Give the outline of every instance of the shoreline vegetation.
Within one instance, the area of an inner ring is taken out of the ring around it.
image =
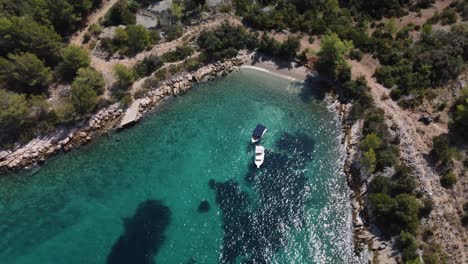
[[[35,166],[40,165],[52,156],[62,151],[68,152],[74,148],[88,143],[94,138],[115,129],[119,129],[120,122],[125,112],[125,106],[119,103],[116,103],[101,109],[89,118],[88,122],[83,122],[69,128],[62,129],[53,134],[37,138],[17,148],[0,152],[0,173],[2,174],[23,169],[30,169]],[[269,60],[253,63],[252,58],[256,55],[243,50],[238,56],[224,61],[211,63],[202,67],[197,70],[188,72],[183,72],[165,81],[159,86],[149,90],[144,97],[138,99],[140,105],[136,122],[143,118],[143,114],[153,109],[163,101],[167,99],[189,91],[194,84],[206,82],[215,78],[226,75],[231,72],[241,68],[253,69],[291,80],[298,81],[305,81],[310,73],[304,66],[300,66],[293,63],[291,68],[278,68],[273,61]]]
[[[49,18],[30,2],[18,6],[0,2],[0,38],[3,49],[0,60],[0,98],[4,104],[0,108],[0,144],[0,174],[44,163],[48,157],[90,142],[94,138],[118,127],[128,107],[138,109],[137,120],[165,99],[187,92],[193,84],[208,81],[243,67],[262,71],[289,79],[302,81],[312,79],[326,83],[327,93],[325,100],[341,120],[346,157],[344,168],[352,193],[351,197],[356,253],[369,249],[373,263],[463,263],[467,261],[466,227],[468,222],[468,207],[466,186],[468,106],[467,74],[468,50],[468,0],[378,1],[285,1],[275,0],[270,3],[234,0],[218,5],[192,0],[183,1],[175,0],[165,10],[147,9],[155,1],[137,0],[83,1],[83,5],[72,5],[70,1],[62,0],[70,12]],[[55,10],[54,1],[45,1],[46,10]]]

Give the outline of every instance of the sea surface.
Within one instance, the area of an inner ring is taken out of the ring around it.
[[[50,159],[47,164],[33,171],[16,173],[0,177],[0,264],[28,264],[65,263],[69,264],[128,263],[137,264],[164,263],[175,264],[202,263],[359,263],[353,252],[351,216],[349,193],[342,170],[343,162],[343,147],[340,143],[340,126],[336,117],[314,93],[316,87],[252,69],[244,69],[226,77],[207,83],[198,85],[190,92],[165,103],[133,128],[103,136],[88,145]],[[266,149],[265,164],[258,170],[253,164],[253,146],[250,142],[251,133],[258,122],[269,128],[261,143]]]

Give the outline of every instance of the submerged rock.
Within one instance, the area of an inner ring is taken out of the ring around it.
[[[211,207],[208,201],[207,200],[203,200],[199,205],[197,210],[199,213],[203,213],[208,212],[211,208]]]

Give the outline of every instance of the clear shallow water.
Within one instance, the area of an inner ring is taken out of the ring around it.
[[[24,172],[0,178],[0,263],[112,263],[239,263],[249,260],[253,263],[354,263],[348,193],[342,170],[342,150],[340,144],[340,130],[334,114],[328,111],[323,103],[313,99],[303,85],[255,70],[243,70],[220,80],[200,85],[187,94],[177,98],[146,118],[134,128],[100,138],[92,144],[53,158],[37,172]],[[268,150],[264,166],[259,171],[253,167],[253,149],[249,142],[252,129],[259,122],[267,126],[268,131],[262,143]],[[201,213],[196,210],[202,200],[207,200],[210,206],[209,212]]]

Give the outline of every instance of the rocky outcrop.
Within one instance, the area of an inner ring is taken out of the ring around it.
[[[4,173],[8,171],[16,170],[22,168],[28,169],[43,162],[48,158],[62,150],[67,151],[71,150],[73,147],[88,143],[92,138],[106,130],[113,127],[114,121],[121,116],[122,112],[120,104],[116,103],[99,111],[91,117],[87,123],[78,127],[58,129],[54,134],[35,138],[23,146],[19,146],[13,149],[0,152],[0,173]]]
[[[195,71],[189,72],[184,72],[171,79],[164,82],[158,86],[151,89],[144,98],[140,99],[140,113],[142,114],[154,108],[159,103],[166,98],[182,94],[190,90],[194,84],[213,80],[219,76],[223,76],[233,71],[246,62],[248,55],[242,54],[232,59],[207,65],[202,67]]]
[[[116,103],[100,110],[96,113],[86,122],[71,128],[60,128],[54,133],[50,135],[38,137],[21,146],[17,146],[13,149],[0,151],[0,174],[5,172],[17,170],[22,168],[29,169],[38,164],[45,162],[46,159],[61,151],[69,151],[73,148],[88,143],[95,137],[101,134],[118,127],[123,116],[124,110],[120,104]],[[139,113],[136,119],[138,120],[142,117],[144,113],[154,108],[157,104],[163,100],[183,93],[189,91],[194,83],[212,80],[218,76],[225,75],[234,70],[246,61],[247,55],[244,54],[229,60],[204,66],[195,71],[182,73],[170,80],[167,80],[157,87],[153,87],[144,98],[140,99]]]

